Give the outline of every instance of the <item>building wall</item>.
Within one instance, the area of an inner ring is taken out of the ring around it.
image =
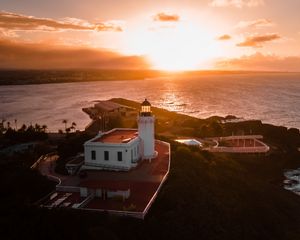
[[[85,165],[90,166],[96,166],[105,168],[120,169],[129,169],[134,166],[136,161],[137,162],[140,157],[140,155],[137,150],[140,142],[139,138],[137,138],[132,141],[126,144],[108,144],[93,142],[87,142],[84,148],[85,154]],[[109,152],[109,160],[104,160],[104,154],[105,150]],[[118,152],[122,152],[122,161],[118,161]],[[94,161],[92,158],[92,151],[95,151],[96,155],[96,159]]]
[[[139,136],[141,139],[141,148],[142,146],[141,152],[143,153],[143,157],[146,158],[150,158],[154,156],[155,154],[155,147],[154,149],[155,144],[154,131],[154,127],[155,117],[153,116],[139,116],[138,119],[138,128]]]

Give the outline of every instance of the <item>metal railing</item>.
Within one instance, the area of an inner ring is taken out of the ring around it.
[[[40,163],[42,161],[46,160],[46,158],[50,157],[58,153],[56,152],[51,152],[44,155],[41,155],[36,162],[32,164],[30,168],[33,169],[35,169]]]

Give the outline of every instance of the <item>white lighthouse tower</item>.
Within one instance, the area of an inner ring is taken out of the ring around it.
[[[141,154],[143,159],[151,159],[156,157],[155,146],[154,128],[155,118],[152,114],[151,109],[151,105],[147,99],[145,99],[145,100],[141,105],[141,110],[138,117],[138,130],[139,136],[141,140]]]

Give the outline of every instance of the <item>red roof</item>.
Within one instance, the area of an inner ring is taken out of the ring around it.
[[[138,136],[137,130],[115,129],[117,130],[111,131],[113,132],[106,133],[100,137],[94,140],[93,141],[93,142],[112,143],[126,143],[134,139]]]

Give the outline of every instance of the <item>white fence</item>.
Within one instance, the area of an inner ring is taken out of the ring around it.
[[[220,137],[212,138],[212,140],[216,142],[216,146],[202,149],[212,152],[216,152],[233,153],[265,153],[269,151],[270,147],[263,142],[257,139],[263,139],[263,135],[242,135],[240,136],[234,136]],[[262,146],[241,146],[237,147],[235,146],[231,147],[219,146],[219,142],[218,141],[243,140],[247,140],[250,139],[255,141]]]
[[[54,155],[58,153],[56,152],[52,152],[44,155],[41,155],[37,161],[33,164],[31,164],[33,165],[29,168],[34,169],[39,165],[41,161],[43,161],[49,157],[53,156]]]
[[[268,146],[264,146],[262,147],[218,147],[206,149],[207,150],[211,152],[217,152],[234,153],[265,153],[269,151],[269,147]]]

